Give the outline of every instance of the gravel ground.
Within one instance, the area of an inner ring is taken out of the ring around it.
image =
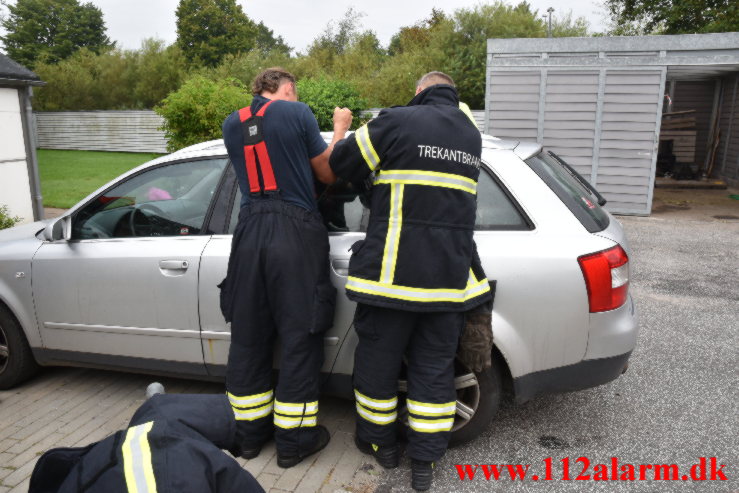
[[[475,492],[480,491],[739,491],[739,254],[739,220],[716,220],[713,215],[739,215],[739,202],[726,199],[727,191],[721,191],[720,208],[714,203],[692,199],[696,193],[683,195],[691,199],[675,199],[677,192],[666,193],[667,200],[683,200],[679,208],[667,208],[650,217],[621,217],[633,249],[631,291],[640,312],[640,336],[627,373],[612,383],[586,391],[542,397],[521,406],[505,405],[487,431],[471,443],[449,451],[436,468],[433,491]],[[701,457],[716,457],[729,481],[538,481],[486,480],[480,471],[474,480],[460,481],[455,464],[531,464],[528,475],[544,475],[544,459],[551,456],[554,478],[561,477],[561,458],[569,457],[573,479],[583,468],[574,461],[582,455],[592,461],[588,473],[593,474],[595,464],[611,464],[611,457],[617,457],[620,464],[677,464],[680,477]],[[409,463],[405,458],[400,468],[384,475],[377,493],[410,491]]]

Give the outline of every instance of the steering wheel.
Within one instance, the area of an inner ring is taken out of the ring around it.
[[[152,232],[153,226],[157,223],[156,218],[165,216],[163,211],[155,205],[149,203],[145,203],[134,207],[129,216],[129,228],[132,236],[152,236]],[[138,216],[144,219],[144,221],[137,221]]]

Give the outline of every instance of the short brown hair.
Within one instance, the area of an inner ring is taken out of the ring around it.
[[[447,84],[455,87],[453,79],[448,75],[442,72],[437,71],[433,71],[426,74],[419,79],[417,83],[417,87],[425,88],[433,85],[440,84]]]
[[[255,96],[265,91],[271,93],[275,93],[282,84],[289,82],[295,84],[296,80],[292,74],[279,67],[273,67],[265,70],[258,75],[256,77],[252,85],[252,92]]]

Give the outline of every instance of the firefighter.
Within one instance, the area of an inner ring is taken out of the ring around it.
[[[231,322],[231,339],[226,376],[227,395],[234,410],[242,458],[255,458],[266,441],[275,438],[279,467],[290,467],[325,447],[331,437],[326,429],[317,423],[320,370],[323,360],[323,332],[332,326],[336,291],[329,279],[329,248],[327,231],[317,210],[313,176],[325,184],[336,180],[327,162],[335,141],[344,137],[352,118],[350,110],[336,108],[334,115],[334,141],[328,147],[320,134],[317,122],[307,105],[298,102],[295,78],[283,69],[271,68],[256,76],[252,89],[254,96],[251,105],[231,114],[223,124],[224,141],[242,193],[241,211],[234,233],[226,280],[221,284],[221,306],[225,319]],[[281,341],[280,371],[276,389],[272,386],[273,346],[277,335]]]
[[[189,493],[224,492],[263,493],[264,491],[251,474],[221,450],[235,448],[235,423],[231,406],[225,395],[155,395],[141,406],[134,415],[127,428],[101,441],[79,448],[59,448],[48,451],[37,461],[30,480],[29,493],[134,493]]]
[[[452,78],[440,72],[431,72],[418,81],[416,96],[405,106],[385,109],[373,120],[336,145],[329,163],[337,176],[357,184],[374,174],[370,197],[370,219],[365,240],[353,244],[346,295],[358,303],[354,323],[359,340],[355,355],[354,386],[357,415],[355,442],[361,451],[374,455],[380,465],[388,468],[397,467],[396,423],[398,406],[397,385],[404,354],[407,358],[408,454],[412,461],[412,488],[425,491],[431,484],[433,463],[445,454],[455,415],[454,359],[466,311],[491,299],[490,288],[477,256],[473,235],[476,212],[476,191],[481,152],[481,134],[461,108]]]

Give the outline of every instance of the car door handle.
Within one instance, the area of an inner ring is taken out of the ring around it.
[[[331,263],[333,269],[335,273],[339,276],[346,277],[349,273],[349,259],[334,259]]]
[[[159,265],[160,269],[165,270],[173,270],[182,271],[187,270],[189,266],[189,262],[185,260],[160,260]]]

